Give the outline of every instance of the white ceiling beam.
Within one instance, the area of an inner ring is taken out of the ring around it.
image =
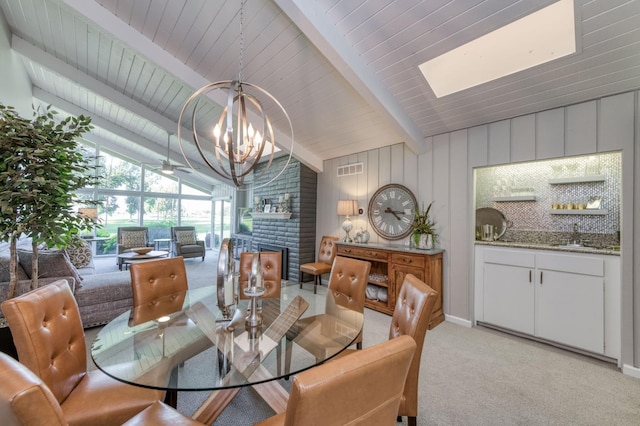
[[[209,81],[149,39],[96,2],[84,0],[61,0],[67,5],[90,21],[94,25],[121,42],[139,54],[162,68],[177,79],[191,87],[194,91],[212,82]],[[323,160],[299,144],[295,144],[293,156],[316,172],[322,172]],[[283,135],[279,139],[287,138],[285,143],[275,143],[281,148],[288,149],[291,145],[289,136]],[[219,96],[213,96],[212,100],[223,106],[227,100],[220,92]]]
[[[344,39],[326,18],[323,12],[319,10],[315,1],[303,0],[273,0],[327,59],[373,108],[384,117],[388,117],[397,130],[406,138],[405,142],[409,148],[417,154],[426,152],[426,140],[421,130],[410,118],[396,99],[370,68],[361,60],[358,52],[346,44]]]
[[[132,132],[112,122],[101,117],[92,116],[90,112],[78,106],[56,96],[38,87],[33,87],[33,97],[46,104],[54,105],[55,109],[76,116],[83,115],[91,117],[91,123],[95,126],[135,143],[141,146],[162,158],[166,158],[166,148],[163,152],[157,151],[163,147],[157,143]],[[112,142],[99,137],[90,132],[82,136],[83,138],[93,142],[99,143],[107,148],[126,156],[136,161],[148,163],[150,158],[138,152],[130,150],[119,144],[117,145]],[[221,180],[203,173],[198,172],[191,175],[183,180],[211,189],[215,185],[220,184]],[[181,153],[171,151],[170,160],[175,163],[183,163],[184,159]],[[203,163],[192,161],[190,162],[201,170],[210,170]],[[202,178],[200,174],[207,175],[206,179]]]
[[[13,34],[11,48],[17,53],[45,67],[79,85],[84,87],[102,97],[126,109],[165,130],[169,132],[176,128],[176,123],[162,115],[150,109],[83,72],[67,64],[19,37]],[[190,131],[184,129],[185,133],[190,135]]]

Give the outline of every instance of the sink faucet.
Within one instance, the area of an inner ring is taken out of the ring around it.
[[[580,234],[578,228],[578,224],[576,223],[574,223],[573,228],[573,232],[571,236],[571,244],[579,244],[581,243],[581,239]]]

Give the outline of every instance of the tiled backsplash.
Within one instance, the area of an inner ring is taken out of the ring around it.
[[[602,244],[617,244],[620,220],[621,194],[621,154],[618,152],[602,154],[480,168],[475,170],[475,184],[476,208],[491,207],[501,211],[512,225],[503,238],[514,241],[545,238],[562,239],[567,238],[572,233],[574,224],[578,224],[579,231],[585,239],[602,240]],[[602,197],[600,209],[607,211],[605,215],[578,214],[551,214],[553,203],[568,204],[586,204],[591,197]],[[551,184],[549,180],[563,178],[576,178],[585,176],[604,176],[604,181],[560,184]],[[494,197],[505,197],[519,195],[535,195],[535,201],[495,201]]]

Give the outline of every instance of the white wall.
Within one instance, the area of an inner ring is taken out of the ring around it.
[[[413,191],[420,205],[435,201],[432,210],[440,236],[440,247],[444,249],[444,314],[469,322],[473,320],[473,254],[474,234],[473,167],[621,150],[623,154],[622,197],[623,201],[621,225],[622,245],[622,364],[640,367],[640,315],[634,315],[634,305],[640,313],[640,277],[634,282],[634,274],[640,276],[640,223],[634,223],[634,218],[640,218],[640,173],[634,173],[640,164],[640,151],[635,126],[640,126],[638,93],[632,92],[444,134],[428,138],[428,151],[418,157],[401,144],[325,161],[324,172],[318,178],[318,207],[317,238],[323,235],[344,235],[340,227],[343,218],[336,215],[337,200],[354,197],[366,209],[370,196],[382,185],[393,182],[403,184]],[[336,178],[336,166],[364,161],[364,173],[360,175]],[[354,220],[354,229],[368,226],[366,214]],[[384,242],[373,232],[372,241]]]
[[[20,58],[10,48],[10,44],[11,36],[9,27],[2,13],[0,11],[0,65],[0,103],[9,106],[14,106],[21,116],[26,118],[30,118],[32,114],[32,85]]]

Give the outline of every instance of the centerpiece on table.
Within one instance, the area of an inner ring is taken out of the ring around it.
[[[414,212],[414,218],[413,229],[411,239],[417,249],[433,249],[438,239],[438,235],[435,229],[436,222],[429,217],[430,210],[433,204],[433,200],[425,210],[423,205],[422,210],[416,209]]]

